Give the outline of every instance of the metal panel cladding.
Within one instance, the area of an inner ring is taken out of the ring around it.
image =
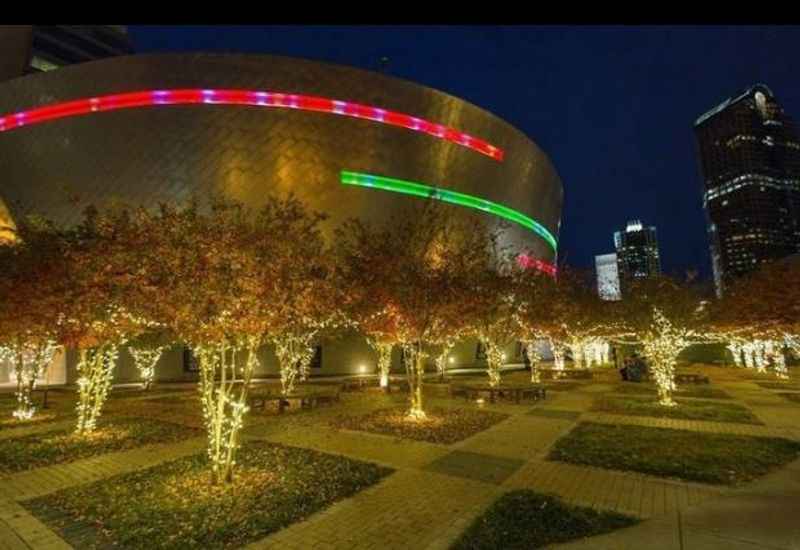
[[[101,206],[115,202],[150,205],[223,195],[258,207],[269,192],[293,192],[315,209],[329,214],[329,228],[353,215],[376,223],[420,198],[340,183],[343,170],[413,182],[484,200],[518,212],[547,229],[557,241],[563,196],[561,181],[547,156],[525,135],[491,113],[445,93],[386,75],[308,60],[264,55],[171,54],[116,57],[18,78],[0,84],[0,116],[34,111],[38,108],[109,96],[132,97],[131,93],[182,90],[238,90],[252,99],[254,92],[303,96],[303,104],[277,103],[282,108],[263,108],[250,102],[189,101],[110,109],[110,100],[90,112],[25,123],[24,116],[4,120],[5,130],[0,132],[0,164],[4,173],[0,195],[14,218],[33,211],[64,224],[76,223],[89,203]],[[506,231],[511,243],[535,256],[551,262],[556,257],[552,246],[537,233],[512,222]],[[467,214],[495,219],[490,212],[473,209]],[[416,128],[415,118],[437,126]],[[351,103],[360,106],[354,112],[339,112]],[[449,203],[454,213],[469,210]],[[470,138],[481,140],[470,147]]]

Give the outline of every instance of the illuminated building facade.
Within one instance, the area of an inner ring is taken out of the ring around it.
[[[595,263],[598,295],[601,299],[610,301],[619,300],[621,297],[617,255],[613,253],[595,256]]]
[[[638,220],[628,222],[625,229],[614,233],[614,241],[616,250],[618,273],[621,293],[625,292],[626,283],[634,279],[648,277],[659,274],[661,270],[656,228],[652,226],[645,226]]]
[[[11,220],[35,212],[66,226],[78,222],[89,203],[101,208],[112,201],[153,207],[162,202],[179,203],[219,194],[257,208],[269,193],[284,194],[291,191],[313,209],[328,214],[324,232],[330,237],[338,224],[353,216],[378,225],[418,200],[442,201],[449,215],[484,220],[502,226],[504,243],[516,251],[521,264],[554,275],[563,192],[561,182],[549,158],[522,132],[483,109],[445,93],[379,73],[306,60],[264,55],[171,54],[114,57],[18,78],[0,84],[0,161],[5,169],[0,197]],[[367,346],[335,343],[323,346],[319,368],[327,373],[357,371],[375,361]],[[474,362],[474,345],[467,351],[454,351],[456,367]]]
[[[694,125],[704,189],[703,202],[707,218],[711,257],[717,292],[720,296],[730,280],[753,270],[761,263],[782,258],[800,252],[800,143],[794,123],[784,112],[771,90],[763,84],[757,84],[736,97],[729,99],[698,118]]]

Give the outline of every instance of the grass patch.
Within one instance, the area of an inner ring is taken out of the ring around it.
[[[796,403],[800,403],[800,393],[778,393],[778,395],[784,398],[789,401]]]
[[[17,406],[17,400],[15,394],[1,394],[0,399],[0,430],[31,426],[66,419],[75,415],[75,396],[72,392],[67,394],[51,391],[48,397],[48,408],[42,408],[43,398],[40,392],[34,392],[33,399],[36,411],[32,419],[26,420],[18,420],[11,415]]]
[[[428,418],[424,420],[411,420],[406,415],[406,409],[400,408],[382,409],[359,416],[339,416],[331,422],[334,427],[394,436],[402,438],[444,444],[451,444],[462,440],[488,428],[507,418],[510,415],[489,411],[482,411],[471,409],[454,409],[434,407],[426,411]]]
[[[800,443],[780,438],[766,438],[659,428],[613,425],[584,422],[577,425],[570,433],[558,440],[549,454],[548,459],[609,469],[633,471],[653,475],[707,483],[733,485],[755,479],[800,456]]]
[[[135,387],[128,387],[126,388],[116,388],[109,392],[108,399],[112,400],[119,399],[142,398],[146,397],[167,396],[170,394],[175,394],[174,397],[179,397],[191,393],[197,394],[196,388],[159,388],[157,387],[147,390]]]
[[[94,433],[83,437],[75,435],[72,428],[31,435],[0,440],[0,472],[5,473],[17,472],[45,466],[55,465],[110,452],[126,450],[152,443],[167,443],[201,435],[202,431],[171,423],[151,419],[137,418],[121,418],[100,421]]]
[[[731,395],[722,390],[705,385],[680,385],[675,393],[675,396],[696,398],[719,399],[732,399]],[[626,394],[639,394],[656,395],[657,391],[655,386],[650,384],[634,383],[629,382],[617,385],[614,390],[615,393]]]
[[[737,404],[711,401],[676,399],[678,406],[672,407],[665,407],[661,405],[653,398],[630,396],[604,396],[595,401],[591,411],[634,416],[640,416],[721,422],[728,423],[763,424],[750,410],[743,406]]]
[[[480,517],[476,519],[451,550],[524,550],[543,547],[572,540],[606,533],[638,523],[638,519],[612,512],[600,512],[587,507],[570,506],[554,496],[539,494],[529,490],[516,490],[504,494]]]
[[[301,520],[339,500],[348,497],[377,482],[393,470],[372,464],[309,450],[261,442],[252,442],[242,446],[238,456],[236,478],[230,486],[210,485],[210,468],[205,455],[196,455],[81,487],[68,489],[25,503],[42,520],[59,530],[64,538],[75,548],[117,547],[135,549],[210,548],[235,548],[260,539],[275,531]]]
[[[552,381],[548,381],[543,384],[548,391],[565,391],[574,390],[574,389],[583,387],[586,385],[578,382],[566,382]]]
[[[777,390],[800,390],[800,384],[788,381],[784,382],[766,381],[759,381],[755,383],[761,387],[766,389]]]

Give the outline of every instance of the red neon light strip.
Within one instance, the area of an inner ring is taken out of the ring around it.
[[[175,89],[171,90],[156,90],[115,94],[54,104],[0,117],[0,132],[63,118],[113,110],[160,105],[211,104],[252,106],[295,109],[341,115],[370,120],[427,134],[471,149],[499,161],[503,160],[504,154],[502,150],[483,140],[451,128],[405,114],[350,102],[311,96],[247,90],[201,89]]]
[[[553,264],[530,256],[526,254],[519,254],[517,257],[518,264],[525,269],[535,269],[554,277],[557,275],[557,267]]]

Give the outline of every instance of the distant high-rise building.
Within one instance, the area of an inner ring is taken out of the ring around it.
[[[625,230],[615,232],[614,236],[621,293],[625,292],[626,282],[639,278],[649,277],[660,273],[661,271],[656,229],[654,226],[643,226],[641,221],[635,220],[627,223]]]
[[[704,188],[703,203],[707,218],[711,257],[717,294],[721,295],[724,288],[731,279],[754,270],[760,263],[785,257],[800,252],[800,142],[793,122],[785,113],[767,86],[758,83],[737,97],[731,98],[699,117],[694,124]]]
[[[125,27],[116,25],[63,25],[35,26],[0,26],[0,48],[4,53],[4,58],[0,67],[0,80],[5,80],[31,73],[53,70],[68,65],[110,57],[131,54],[133,49]]]
[[[618,268],[617,261],[617,255],[613,253],[609,254],[597,255],[595,259],[598,293],[601,299],[606,300],[618,300],[621,298]]]

